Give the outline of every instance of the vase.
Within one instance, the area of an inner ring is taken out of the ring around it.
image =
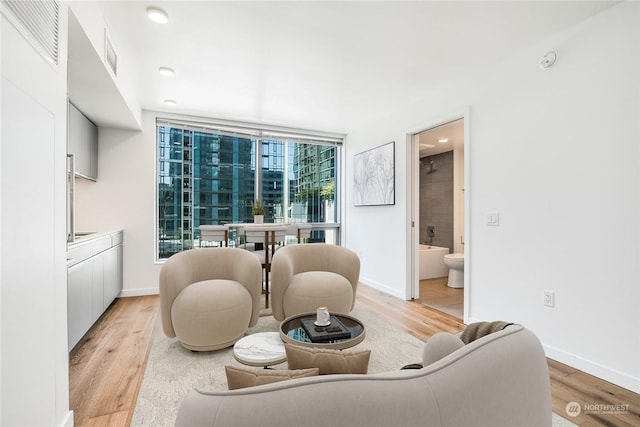
[[[264,221],[264,215],[254,215],[254,223],[257,224],[262,224]]]

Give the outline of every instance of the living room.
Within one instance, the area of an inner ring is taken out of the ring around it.
[[[523,44],[497,48],[485,38],[486,62],[475,56],[475,66],[462,73],[438,76],[436,85],[424,84],[402,93],[359,92],[366,101],[357,115],[310,95],[289,115],[282,110],[237,113],[220,107],[182,109],[178,91],[157,94],[158,102],[171,95],[179,101],[176,107],[141,108],[136,97],[127,98],[138,113],[139,131],[100,126],[99,177],[78,208],[84,229],[124,229],[124,287],[121,297],[156,294],[161,266],[153,257],[154,245],[156,117],[230,118],[346,134],[341,216],[342,244],[360,255],[362,284],[402,300],[412,299],[412,220],[415,216],[413,205],[411,136],[448,120],[464,117],[469,131],[466,137],[465,280],[464,323],[502,318],[524,325],[538,335],[548,357],[639,394],[638,293],[639,188],[638,169],[639,112],[638,3],[632,2],[611,3],[572,2],[573,6],[547,4],[534,15],[546,30],[528,36],[513,23],[513,37]],[[8,252],[15,244],[11,233],[13,200],[5,190],[11,178],[10,151],[3,132],[2,161],[3,205],[2,246],[3,289],[2,300],[3,419],[11,420],[15,401],[25,401],[29,391],[20,378],[5,377],[6,370],[26,371],[11,348],[31,349],[40,337],[51,353],[52,366],[42,366],[22,378],[35,382],[44,377],[49,385],[33,405],[49,408],[46,424],[69,425],[64,401],[67,349],[52,338],[66,335],[66,291],[64,203],[53,195],[64,194],[64,110],[66,85],[60,76],[51,77],[52,88],[42,88],[35,77],[19,76],[24,56],[4,46],[15,40],[3,24],[3,92],[6,80],[29,92],[55,92],[38,98],[56,114],[55,150],[43,152],[44,161],[52,164],[51,227],[55,232],[49,250],[34,255],[49,266],[46,277],[29,279],[48,292],[38,304],[55,320],[50,330],[24,333],[40,327],[41,320],[17,321],[25,315],[10,308],[31,293],[5,289],[12,280],[12,264],[25,270],[27,255]],[[355,208],[351,188],[353,155],[394,140],[395,144],[395,205]],[[126,64],[135,55],[114,23],[109,29],[121,56],[123,79],[136,68]],[[442,39],[461,38],[460,46],[494,27],[473,27],[479,34],[461,32],[459,22],[449,22]],[[378,33],[375,40],[387,54],[404,41],[399,34],[401,18],[392,31]],[[349,81],[370,88],[395,79],[382,71],[350,76]],[[506,12],[494,4],[478,3],[475,10],[488,21]],[[386,72],[412,67],[412,58],[389,56]],[[539,67],[539,59],[550,50],[557,52],[557,63],[547,70]],[[526,21],[527,6],[503,5],[513,13],[508,19]],[[307,87],[294,87],[300,92],[310,91],[318,75],[300,77]],[[500,212],[500,227],[487,227],[487,213]],[[543,306],[543,291],[555,292],[555,307]],[[80,5],[71,5],[79,20],[101,9],[82,15]],[[435,69],[445,58],[432,56],[429,61]],[[502,26],[492,39],[496,42],[505,38]],[[240,14],[258,14],[246,3]],[[450,3],[440,3],[433,12],[453,7]],[[169,2],[164,6],[171,18],[175,6]],[[340,16],[338,4],[328,16]],[[269,90],[286,89],[281,81]],[[124,93],[135,93],[133,84]],[[42,220],[35,213],[29,221]],[[137,4],[142,14],[147,5]],[[41,213],[42,203],[32,209]]]

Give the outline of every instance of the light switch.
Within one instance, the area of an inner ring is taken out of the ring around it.
[[[492,212],[487,214],[487,225],[490,226],[499,226],[499,213],[497,212]]]

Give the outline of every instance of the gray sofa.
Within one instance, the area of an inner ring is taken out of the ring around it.
[[[501,331],[487,335],[461,347],[422,369],[396,371],[370,375],[332,375],[304,378],[238,390],[221,392],[192,391],[181,404],[175,425],[179,427],[222,426],[252,426],[271,427],[294,426],[325,427],[329,426],[404,427],[414,426],[487,427],[550,427],[552,412],[548,367],[541,344],[534,334],[522,326],[512,325]]]

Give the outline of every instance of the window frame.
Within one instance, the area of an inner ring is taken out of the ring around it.
[[[289,169],[289,152],[290,143],[299,143],[335,147],[333,163],[334,175],[334,204],[333,208],[334,222],[308,222],[316,230],[332,230],[337,245],[340,241],[342,202],[342,178],[344,174],[343,154],[342,152],[345,138],[345,134],[315,131],[243,122],[211,119],[196,120],[181,118],[168,118],[157,116],[156,120],[155,145],[155,188],[154,247],[154,258],[156,263],[162,263],[167,257],[161,257],[160,214],[160,184],[165,176],[172,169],[162,162],[161,151],[168,148],[161,146],[161,128],[165,127],[179,129],[183,132],[191,130],[192,146],[197,132],[243,138],[250,138],[253,145],[252,151],[251,166],[254,170],[254,197],[262,199],[263,173],[262,151],[264,141],[281,142],[283,181],[283,199],[282,203],[285,213],[283,220],[289,222],[291,219],[286,211],[291,207],[292,200],[289,200],[289,187],[290,181],[287,177],[292,173]],[[195,223],[191,223],[191,246],[196,247],[196,231]],[[179,251],[184,250],[181,239]],[[272,159],[267,159],[268,164],[272,165]],[[320,163],[326,159],[317,158]],[[318,172],[317,181],[321,182]],[[170,156],[165,158],[174,159]]]

